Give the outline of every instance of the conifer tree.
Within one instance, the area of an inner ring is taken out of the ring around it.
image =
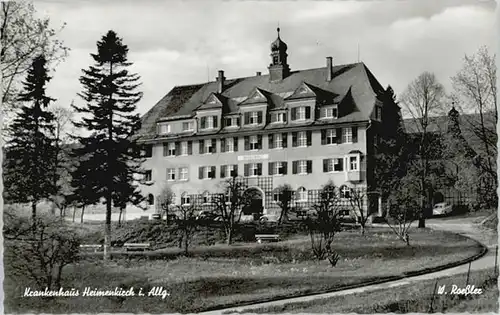
[[[114,31],[110,30],[97,43],[97,54],[90,54],[95,63],[85,70],[80,78],[83,90],[79,95],[86,103],[84,107],[72,106],[75,110],[84,116],[80,122],[75,122],[76,128],[84,128],[91,132],[91,136],[77,136],[80,146],[72,153],[82,159],[75,172],[77,186],[86,185],[85,191],[91,191],[94,195],[93,200],[104,200],[106,207],[106,216],[104,254],[105,259],[109,258],[108,248],[110,244],[111,230],[111,213],[113,204],[120,206],[124,191],[137,191],[138,187],[133,179],[133,174],[142,174],[141,166],[141,149],[133,137],[134,133],[140,129],[141,124],[139,114],[134,113],[136,109],[136,105],[142,97],[142,92],[137,91],[140,77],[136,74],[131,73],[127,70],[131,65],[127,58],[128,48],[117,35]],[[78,180],[79,174],[85,174],[85,180]]]
[[[54,115],[46,108],[54,99],[46,95],[46,84],[52,79],[48,74],[47,63],[43,54],[35,57],[28,71],[26,79],[23,83],[23,91],[17,99],[22,105],[10,128],[11,139],[6,146],[6,159],[4,169],[6,194],[9,202],[26,203],[31,203],[33,222],[36,217],[37,204],[44,199],[49,199],[56,191],[54,180],[57,175],[55,171],[54,160],[56,152],[54,144]]]

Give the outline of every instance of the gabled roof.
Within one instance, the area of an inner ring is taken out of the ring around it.
[[[223,105],[224,104],[226,100],[217,93],[212,92],[206,99],[196,110],[198,111],[202,110],[215,109],[222,109]]]
[[[285,99],[293,94],[296,89],[302,84],[322,98],[333,98],[335,102],[341,101],[350,90],[350,96],[360,112],[359,118],[365,120],[369,119],[376,101],[377,96],[385,91],[363,63],[332,66],[332,81],[327,81],[327,71],[326,67],[296,71],[292,71],[284,80],[271,82],[268,75],[263,75],[225,80],[224,89],[220,96],[226,100],[227,109],[222,111],[229,113],[238,112],[240,103],[244,102],[255,89],[267,98],[270,109],[283,107]],[[156,129],[154,125],[159,118],[168,116],[191,115],[208,98],[211,93],[217,93],[218,83],[214,81],[209,83],[175,87],[150,110],[142,118],[143,126],[137,135],[149,138],[155,136]]]

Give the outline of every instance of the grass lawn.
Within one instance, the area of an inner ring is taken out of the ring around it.
[[[116,259],[106,263],[97,260],[85,261],[70,266],[65,270],[63,286],[81,289],[87,286],[112,289],[116,286],[126,288],[133,286],[136,290],[142,287],[145,293],[155,286],[163,286],[171,294],[164,299],[160,297],[131,297],[120,299],[103,297],[90,299],[86,297],[58,298],[48,300],[41,298],[21,298],[25,287],[32,285],[26,278],[13,276],[9,271],[10,262],[6,261],[4,287],[6,312],[34,312],[61,313],[84,312],[145,312],[150,313],[193,312],[221,306],[234,306],[241,302],[258,301],[324,291],[351,284],[359,283],[453,262],[475,255],[481,248],[477,243],[462,236],[427,229],[415,230],[412,234],[412,246],[408,247],[385,228],[371,228],[364,237],[356,231],[339,233],[335,239],[335,248],[341,256],[337,266],[333,268],[326,262],[316,262],[312,260],[308,239],[304,237],[279,243],[263,244],[241,244],[234,246],[217,245],[193,248],[194,256],[187,258],[168,254],[171,249],[151,253],[148,258],[157,259]]]
[[[375,313],[429,313],[432,301],[432,310],[437,313],[446,312],[456,313],[467,312],[477,312],[482,313],[498,311],[498,290],[497,279],[493,275],[493,268],[485,270],[471,272],[469,283],[477,288],[482,288],[484,292],[480,295],[470,295],[466,297],[458,295],[435,295],[433,301],[432,294],[437,280],[426,280],[391,288],[353,294],[304,302],[291,303],[280,306],[257,309],[252,309],[251,313],[358,313],[362,314]],[[454,284],[460,287],[465,287],[466,273],[437,279],[439,285],[446,285],[447,291]]]

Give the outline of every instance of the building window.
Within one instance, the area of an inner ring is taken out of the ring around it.
[[[338,116],[338,110],[337,105],[333,105],[335,106],[327,107],[323,108],[321,117],[324,118],[337,118]]]
[[[211,197],[208,191],[205,191],[202,196],[203,202],[204,204],[208,204],[211,203]]]
[[[181,195],[181,205],[190,205],[191,203],[190,196],[186,193],[188,192],[183,192]]]
[[[285,162],[281,162],[270,162],[269,165],[269,175],[284,175],[288,172],[286,172],[287,163]]]
[[[212,153],[213,149],[212,151],[212,142],[214,141],[209,140],[205,140],[204,143],[204,152],[207,153]]]
[[[271,117],[271,122],[274,123],[285,123],[286,121],[286,117],[285,113],[273,113],[273,115]]]
[[[164,144],[164,156],[175,156],[176,152],[175,148],[176,149],[175,143],[172,142]]]
[[[273,192],[273,200],[276,204],[277,203],[281,201],[281,190],[279,189],[274,189]]]
[[[189,150],[188,149],[188,143],[186,142],[181,142],[180,153],[182,155],[188,155]]]
[[[154,205],[154,198],[153,194],[148,194],[148,201],[149,205]]]
[[[340,188],[340,194],[341,198],[350,198],[351,196],[351,190],[348,186],[344,185]]]
[[[235,127],[239,126],[239,118],[237,117],[228,117],[230,118],[225,118],[225,127]]]
[[[225,152],[234,152],[234,138],[226,138],[225,141]]]
[[[358,171],[359,169],[359,161],[358,156],[350,156],[349,159],[349,171]]]
[[[174,168],[168,168],[167,171],[167,180],[170,181],[174,181],[176,178],[176,169]]]
[[[323,171],[326,172],[339,172],[343,171],[343,158],[335,158],[331,159],[327,159],[323,160]]]
[[[194,122],[183,122],[182,125],[182,130],[185,131],[192,131],[194,130],[193,123]]]
[[[273,136],[274,144],[274,148],[283,148],[283,139],[282,134],[276,134]]]
[[[307,174],[307,161],[305,160],[300,160],[302,161],[298,161],[298,173],[301,174]]]
[[[305,107],[301,107],[297,108],[297,113],[296,120],[305,120],[306,118],[306,111]]]
[[[250,136],[250,150],[258,150],[259,148],[259,141],[258,136]]]
[[[184,167],[179,169],[179,180],[188,180],[188,168],[186,167]]]
[[[225,165],[221,166],[221,178],[228,178],[234,176],[232,175],[237,176],[237,165]]]
[[[247,176],[261,176],[262,174],[262,163],[249,163],[244,165],[244,175]]]
[[[144,181],[148,182],[151,181],[152,181],[152,170],[146,170],[144,174]]]
[[[307,191],[304,187],[300,187],[297,191],[297,201],[307,201]]]
[[[150,144],[146,145],[144,145],[143,148],[142,152],[141,152],[143,157],[147,158],[152,157],[153,146]]]
[[[167,134],[171,132],[171,128],[170,124],[160,124],[159,127],[159,133],[162,134]]]
[[[295,174],[311,174],[312,172],[312,160],[302,160],[298,161],[293,161],[292,164],[292,173]]]
[[[342,143],[352,143],[353,141],[352,132],[352,128],[342,128]]]
[[[337,142],[337,136],[336,129],[328,129],[326,132],[326,144],[333,144]]]
[[[298,145],[299,147],[303,147],[307,146],[307,133],[304,131],[302,131],[298,133]]]
[[[210,129],[217,128],[217,122],[218,116],[206,116],[200,118],[200,129]]]

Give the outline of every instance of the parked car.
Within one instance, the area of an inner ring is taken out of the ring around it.
[[[203,210],[201,211],[200,211],[196,217],[196,220],[213,221],[222,221],[222,217],[211,211]]]
[[[452,207],[449,203],[443,202],[441,203],[437,203],[433,208],[433,215],[444,215],[448,214],[452,212]]]
[[[260,217],[259,222],[277,222],[279,218],[279,215],[271,214],[265,214]]]

